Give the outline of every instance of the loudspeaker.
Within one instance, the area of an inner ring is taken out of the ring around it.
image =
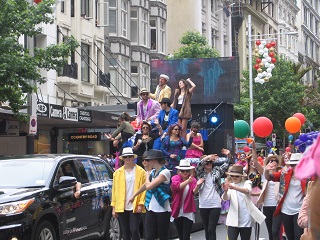
[[[205,141],[205,152],[208,154],[217,154],[222,157],[221,150],[223,148],[229,149],[231,152],[231,154],[234,154],[235,149],[234,144],[235,139],[234,138],[234,130],[232,129],[217,129],[208,136],[208,141]]]

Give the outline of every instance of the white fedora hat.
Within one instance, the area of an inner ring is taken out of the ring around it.
[[[123,159],[124,156],[134,156],[132,157],[137,158],[137,155],[133,153],[133,151],[131,147],[125,147],[124,149],[123,147],[122,154],[122,155],[118,157],[121,159]]]
[[[301,153],[292,153],[289,161],[288,161],[284,164],[289,164],[294,165],[298,164],[299,160],[301,159],[303,154]]]
[[[181,159],[179,163],[179,166],[176,167],[177,169],[182,170],[187,170],[194,169],[195,167],[190,165],[190,160],[186,159]]]

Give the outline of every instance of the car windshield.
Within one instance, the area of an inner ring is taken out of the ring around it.
[[[38,187],[47,185],[48,181],[50,181],[49,176],[53,166],[54,162],[50,161],[29,159],[13,159],[9,160],[0,160],[0,188],[7,187],[17,188],[28,187]]]

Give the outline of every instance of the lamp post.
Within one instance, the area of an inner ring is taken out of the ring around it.
[[[280,33],[268,34],[256,35],[252,35],[252,28],[251,15],[248,15],[248,44],[249,60],[248,58],[249,64],[249,92],[250,112],[250,137],[252,137],[254,136],[253,129],[253,79],[252,74],[253,76],[252,69],[252,41],[253,41],[252,37],[262,37],[267,36],[265,37],[283,34],[288,35],[296,35],[299,33],[297,32],[288,32]],[[260,40],[262,40],[263,39],[258,39]],[[258,40],[257,39],[253,39],[256,40]],[[277,38],[272,38],[275,39]]]

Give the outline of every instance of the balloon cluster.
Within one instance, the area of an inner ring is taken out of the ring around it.
[[[299,138],[295,140],[294,144],[298,149],[300,152],[304,152],[307,146],[308,146],[312,145],[313,141],[313,140],[317,138],[319,133],[318,131],[314,131],[316,132],[304,133],[300,134]]]
[[[272,76],[272,71],[275,66],[276,61],[277,61],[275,57],[274,48],[277,44],[273,41],[269,43],[267,43],[264,39],[263,41],[257,40],[255,44],[259,47],[255,49],[256,63],[254,67],[257,71],[257,76],[254,81],[263,84],[264,82],[268,82],[269,80]]]

